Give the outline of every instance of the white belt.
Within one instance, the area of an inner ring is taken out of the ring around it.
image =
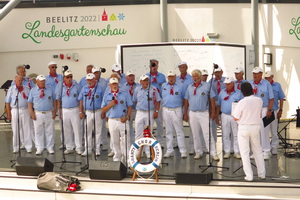
[[[40,113],[45,114],[52,112],[53,111],[35,111],[36,113]]]
[[[88,112],[93,113],[94,112],[93,110],[85,110]],[[101,108],[96,110],[95,109],[95,112],[99,111],[101,111]]]
[[[137,111],[142,112],[148,112],[148,110],[146,111],[141,110],[137,110]],[[151,110],[149,111],[153,111],[155,110]]]

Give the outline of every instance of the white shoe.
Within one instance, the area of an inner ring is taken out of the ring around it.
[[[278,149],[276,148],[275,150],[275,148],[271,150],[272,155],[277,155],[278,153]]]
[[[247,177],[243,178],[247,181],[253,181],[253,178],[251,179]]]
[[[100,149],[96,149],[96,156],[100,156]]]
[[[264,160],[268,160],[269,159],[269,155],[268,154],[264,154],[264,156],[263,154]]]
[[[25,147],[23,143],[20,147],[21,150],[25,149]]]
[[[65,155],[74,153],[74,150],[68,150],[68,149],[64,151],[64,153]]]
[[[226,159],[230,158],[230,153],[225,153],[223,156],[224,159]]]
[[[48,149],[49,154],[54,154],[55,153],[53,149]]]
[[[234,153],[234,157],[238,159],[241,159],[241,157],[240,153]]]
[[[217,155],[213,155],[215,156],[212,156],[212,159],[215,161],[219,161],[220,160],[218,156]]]
[[[16,154],[20,151],[17,150],[14,150],[13,153]]]
[[[115,155],[113,151],[112,150],[109,154],[108,152],[108,157],[113,157]]]
[[[42,150],[37,150],[36,153],[36,155],[41,155],[42,154]]]
[[[190,150],[189,153],[189,155],[194,155],[195,153],[195,151],[194,150]]]
[[[147,160],[148,159],[150,159],[151,155],[150,157],[150,153],[146,153]]]
[[[254,160],[252,159],[254,159],[254,155],[252,154],[250,157],[250,159]]]
[[[84,152],[81,150],[79,150],[75,152],[79,155],[80,155]]]
[[[187,153],[185,152],[183,153],[181,153],[181,158],[186,158],[187,157]]]
[[[83,156],[87,156],[87,151],[85,151],[80,155]],[[91,155],[92,151],[93,150],[89,150],[88,153],[88,155]]]
[[[27,149],[27,151],[26,149],[27,153],[32,153],[32,149]]]
[[[201,157],[202,156],[198,153],[196,153],[196,156],[195,154],[194,159],[200,159]]]
[[[58,148],[61,150],[65,147],[62,145]]]
[[[164,155],[164,159],[165,158],[173,157],[174,156],[174,152],[168,152]]]

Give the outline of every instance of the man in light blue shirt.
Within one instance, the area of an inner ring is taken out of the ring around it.
[[[231,77],[226,77],[224,82],[226,88],[221,90],[220,94],[219,94],[218,99],[217,114],[219,114],[221,110],[222,113],[221,116],[222,138],[224,155],[222,157],[226,159],[230,157],[231,144],[233,144],[234,156],[236,158],[241,158],[238,143],[238,125],[231,114],[232,108],[232,104],[237,102],[241,100],[243,96],[239,89],[235,89],[234,79]],[[217,115],[217,123],[219,123],[219,120]]]
[[[57,85],[59,81],[63,81],[63,76],[61,74],[57,74],[57,63],[52,61],[48,63],[49,73],[46,77],[46,84],[47,86],[51,86],[51,87],[53,91],[54,93],[55,91],[56,85]]]
[[[274,82],[274,76],[272,72],[271,71],[267,71],[265,74],[265,79],[270,82],[271,85],[273,89],[274,97],[274,101],[272,109],[274,113],[275,119],[270,125],[270,129],[272,137],[271,142],[271,151],[273,155],[276,155],[278,152],[278,120],[281,118],[283,109],[283,105],[285,97],[285,96],[281,87],[280,83],[276,82]]]
[[[21,149],[21,144],[19,144],[19,135],[20,137],[20,142],[23,143],[26,149],[27,153],[31,153],[32,151],[31,128],[30,124],[31,118],[28,109],[28,103],[27,99],[30,91],[29,87],[22,85],[23,80],[22,76],[19,75],[15,77],[14,83],[16,83],[10,87],[7,93],[5,100],[7,115],[7,119],[12,121],[11,122],[13,134],[13,153],[19,153],[19,146]]]
[[[119,90],[119,84],[117,78],[110,78],[109,85],[111,90],[104,96],[103,101],[101,106],[102,108],[102,112],[105,113],[108,120],[108,124],[111,136],[111,140],[113,141],[113,145],[115,154],[112,161],[123,161],[123,163],[126,163],[128,159],[128,153],[130,146],[130,135],[125,132],[129,129],[128,119],[129,121],[132,108],[132,103],[131,98],[127,93]],[[122,146],[121,148],[120,144],[120,137]],[[123,152],[120,152],[122,148]]]
[[[45,82],[45,75],[40,75],[36,77],[37,84],[30,92],[28,100],[28,106],[31,118],[33,119],[35,134],[35,143],[37,150],[35,155],[41,155],[45,147],[44,142],[44,134],[46,138],[46,148],[50,154],[54,154],[54,139],[55,133],[54,124],[54,120],[56,116],[56,109],[55,94],[51,86],[47,86]]]
[[[241,67],[236,67],[234,71],[236,80],[235,81],[235,89],[241,90],[241,84],[244,82],[248,82],[248,81],[244,79],[244,69]]]
[[[56,94],[57,105],[59,112],[60,119],[62,119],[63,123],[64,141],[64,145],[67,147],[63,154],[70,154],[74,152],[74,147],[78,155],[82,155],[82,134],[80,131],[79,103],[78,97],[80,92],[80,87],[77,82],[73,80],[73,75],[71,70],[64,71],[64,80],[57,85],[55,94]]]
[[[187,88],[191,83],[192,85],[193,81],[193,80],[191,75],[187,73],[188,66],[186,62],[181,62],[178,64],[178,68],[180,72],[180,76],[179,74],[176,78],[176,83],[179,84],[183,84],[184,86],[183,88],[185,92]]]
[[[274,100],[274,96],[272,87],[270,83],[266,80],[262,78],[263,70],[259,67],[255,67],[252,72],[253,74],[253,80],[250,81],[250,85],[251,84],[253,89],[254,95],[261,98],[263,102],[262,117],[262,118],[267,117],[267,118],[271,116]],[[265,161],[266,160],[268,160],[271,149],[269,136],[270,126],[270,125],[264,127],[264,124],[262,120],[261,125],[261,140],[263,151]]]
[[[194,82],[194,84],[188,86],[188,88],[185,94],[184,101],[184,120],[189,121],[191,128],[193,136],[195,153],[194,159],[200,159],[203,153],[203,148],[200,141],[200,128],[202,131],[205,142],[206,148],[207,146],[212,156],[213,160],[217,161],[220,159],[217,155],[215,139],[212,136],[209,144],[209,118],[215,119],[215,99],[214,101],[215,94],[213,90],[210,91],[209,84],[200,80],[202,75],[200,70],[196,69],[191,72]],[[209,111],[209,101],[211,105],[211,111]],[[208,113],[211,112],[211,114]]]
[[[180,153],[182,158],[186,158],[187,157],[184,132],[183,127],[183,114],[182,110],[184,93],[185,91],[182,83],[176,84],[176,75],[174,71],[170,70],[167,75],[168,83],[164,83],[162,86],[162,94],[163,118],[165,123],[166,131],[166,138],[167,150],[164,156],[166,158],[174,156],[173,141],[173,133],[175,132],[177,137],[178,145]]]
[[[79,106],[80,114],[80,118],[83,120],[86,114],[86,121],[87,125],[86,126],[87,128],[85,137],[87,137],[85,141],[85,151],[80,155],[87,156],[91,154],[93,148],[95,151],[95,155],[100,157],[100,144],[103,121],[104,115],[101,110],[101,105],[103,97],[103,92],[102,94],[103,89],[98,85],[94,73],[89,73],[86,77],[87,85],[82,88],[78,98],[80,102]],[[95,143],[92,143],[92,132],[95,126],[94,134],[95,132]],[[96,145],[95,147],[91,146],[94,144]]]

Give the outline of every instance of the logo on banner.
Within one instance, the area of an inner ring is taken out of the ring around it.
[[[66,42],[70,41],[74,37],[100,37],[117,36],[126,35],[127,31],[124,27],[120,27],[120,23],[113,23],[119,21],[124,21],[125,17],[125,13],[114,13],[108,14],[104,8],[104,10],[101,15],[91,15],[85,16],[81,15],[67,16],[57,16],[47,17],[43,20],[37,20],[33,22],[26,22],[25,27],[26,31],[23,32],[22,37],[24,39],[30,39],[34,42],[38,44],[42,43],[42,40],[45,39],[62,38]],[[69,27],[66,25],[74,25],[81,24],[74,28],[72,28],[75,26]],[[62,23],[64,28],[59,28]]]
[[[293,28],[290,29],[289,32],[290,35],[295,35],[295,36],[299,41],[300,39],[300,17],[297,18],[299,19],[293,18],[292,17],[291,23],[293,27]]]

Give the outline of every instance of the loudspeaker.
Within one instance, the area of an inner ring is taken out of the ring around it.
[[[176,173],[175,176],[175,180],[176,184],[209,184],[213,178],[213,174],[211,173]]]
[[[90,161],[89,166],[89,173],[90,179],[96,179],[115,180],[121,180],[126,177],[127,169],[122,162],[118,161]]]
[[[45,158],[26,157],[18,157],[16,163],[16,169],[17,175],[24,175],[33,176],[37,176],[41,173],[46,172],[53,172],[54,164],[47,159]]]

